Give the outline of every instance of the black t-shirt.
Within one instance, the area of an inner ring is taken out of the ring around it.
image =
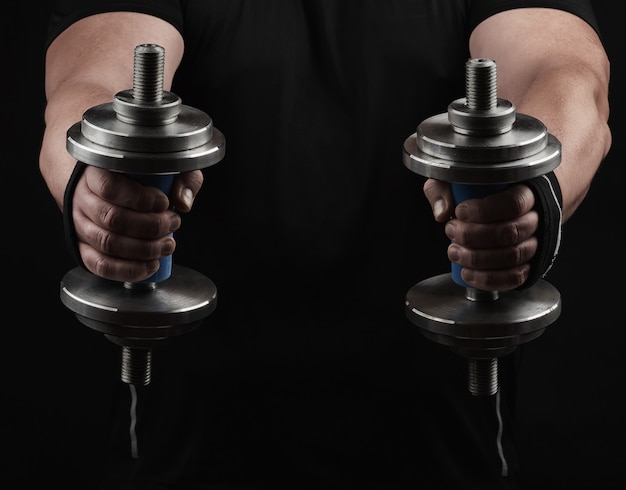
[[[131,1],[59,1],[51,23],[49,41],[78,18],[111,10],[137,11],[159,16],[173,24],[185,37],[185,54],[171,89],[187,104],[206,110],[227,139],[225,160],[205,170],[205,183],[192,212],[184,216],[174,260],[208,275],[218,286],[217,309],[197,331],[181,337],[155,352],[154,380],[139,393],[139,460],[130,459],[128,437],[128,390],[124,385],[114,403],[110,459],[104,466],[108,481],[141,480],[150,488],[189,484],[196,488],[378,488],[515,488],[518,473],[513,447],[514,367],[518,352],[501,360],[502,397],[473,397],[466,392],[467,360],[423,337],[404,315],[404,295],[417,281],[449,271],[442,225],[435,223],[421,189],[423,179],[403,167],[402,144],[424,118],[445,111],[449,102],[464,95],[464,73],[469,34],[478,23],[499,10],[529,6],[546,6],[569,10],[596,26],[589,1],[453,1],[293,0]],[[501,436],[498,416],[504,417]]]

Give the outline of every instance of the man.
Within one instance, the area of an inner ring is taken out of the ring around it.
[[[562,162],[554,172],[562,202],[553,202],[566,221],[582,201],[610,145],[607,98],[609,67],[589,1],[399,2],[311,1],[115,2],[59,2],[50,30],[46,64],[47,124],[40,158],[41,173],[60,207],[76,162],[65,150],[66,131],[90,106],[111,101],[115,93],[132,87],[132,51],[137,44],[152,43],[165,47],[165,88],[210,114],[228,142],[225,160],[205,171],[180,174],[170,197],[116,174],[88,166],[73,185],[72,218],[79,260],[91,273],[117,281],[137,282],[155,273],[159,258],[171,254],[212,278],[218,286],[220,304],[202,328],[162,351],[161,372],[140,395],[139,458],[130,457],[125,423],[130,403],[124,390],[116,404],[111,456],[106,473],[112,488],[128,480],[140,488],[515,488],[519,477],[512,437],[516,355],[505,360],[501,391],[496,397],[473,398],[464,391],[465,360],[421,337],[403,314],[404,293],[419,280],[445,271],[448,258],[462,266],[465,282],[482,290],[506,290],[528,286],[544,273],[535,259],[546,252],[538,224],[544,217],[531,188],[522,182],[486,201],[469,201],[456,210],[448,184],[419,178],[401,165],[401,144],[422,119],[445,110],[449,102],[463,95],[464,65],[469,56],[496,60],[499,97],[510,100],[519,112],[539,118],[562,143]]]

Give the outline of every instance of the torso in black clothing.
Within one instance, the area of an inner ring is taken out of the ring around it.
[[[205,183],[192,212],[184,216],[174,261],[206,273],[218,286],[218,307],[198,331],[177,340],[156,354],[154,383],[140,393],[142,458],[130,462],[127,445],[127,392],[121,391],[110,465],[113,475],[166,483],[194,483],[200,488],[368,488],[402,489],[409,488],[456,488],[457,482],[481,482],[480,488],[507,488],[516,484],[509,409],[503,398],[504,444],[511,476],[503,479],[496,441],[498,429],[494,398],[472,398],[465,390],[466,361],[422,337],[404,316],[404,294],[416,281],[448,271],[442,225],[436,224],[420,188],[424,180],[407,170],[402,163],[402,144],[423,118],[445,111],[449,102],[464,95],[464,68],[470,31],[488,12],[529,2],[269,0],[217,0],[202,2],[73,2],[82,6],[111,4],[164,17],[180,29],[186,40],[185,55],[172,89],[187,104],[206,110],[226,137],[226,159],[205,171]],[[548,2],[566,8],[587,2]],[[504,362],[503,382],[510,374]]]

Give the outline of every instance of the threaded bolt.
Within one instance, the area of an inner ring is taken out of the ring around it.
[[[499,387],[498,380],[498,358],[492,358],[490,359],[470,359],[469,362],[468,388],[470,393],[477,396],[484,395],[493,395],[497,392]]]
[[[493,60],[480,58],[471,59],[466,62],[466,75],[465,79],[466,99],[466,106],[471,110],[480,110],[484,111],[496,109],[497,105],[497,84],[496,65]]]
[[[134,55],[134,65],[132,95],[136,102],[154,103],[163,99],[164,55],[164,48],[160,46],[152,44],[142,44],[135,47]]]
[[[495,60],[481,58],[474,58],[467,61],[465,65],[465,98],[457,100],[451,103],[448,109],[448,118],[455,132],[468,135],[493,136],[505,133],[511,129],[516,117],[515,108],[511,102],[497,98],[497,77]]]
[[[119,92],[114,98],[113,107],[117,118],[129,124],[148,126],[159,126],[173,123],[181,112],[181,99],[173,93],[164,91],[164,75],[165,51],[163,47],[155,44],[142,44],[135,47],[133,73],[133,85],[131,89]]]
[[[151,383],[152,359],[152,351],[149,349],[132,348],[127,346],[122,346],[121,375],[121,380],[125,383],[135,385],[141,385],[145,386]]]
[[[121,117],[128,122],[138,124],[163,123],[163,117],[154,110],[163,99],[164,55],[164,48],[154,44],[142,44],[135,47],[133,73],[133,86],[130,94],[132,99],[128,105],[122,106],[125,110],[123,115],[121,110],[117,112],[118,117]],[[144,348],[136,348],[122,345],[121,380],[125,383],[135,385],[147,385],[151,382],[152,360],[152,350]],[[147,283],[123,283],[127,289],[155,289],[156,283],[151,282]],[[146,106],[146,111],[139,111],[140,106]]]
[[[498,107],[496,63],[492,59],[478,58],[467,60],[465,67],[466,71],[465,81],[466,96],[465,105],[469,111],[496,111]],[[492,395],[496,393],[499,387],[498,378],[498,361],[496,357],[489,359],[469,359],[468,389],[472,395]],[[466,299],[473,301],[497,301],[499,292],[487,292],[471,288],[466,288]],[[497,125],[491,130],[496,134],[505,129],[502,125]]]

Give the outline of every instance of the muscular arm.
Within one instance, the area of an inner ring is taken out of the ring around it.
[[[182,57],[183,41],[177,30],[169,24],[159,19],[142,14],[121,12],[94,15],[83,19],[72,25],[53,41],[46,54],[45,88],[47,103],[45,114],[46,129],[44,134],[39,163],[41,173],[58,205],[62,205],[63,193],[75,162],[67,153],[65,147],[67,129],[81,118],[84,111],[95,105],[111,101],[115,93],[132,87],[133,53],[135,45],[146,43],[159,44],[165,48],[166,58],[164,85],[170,87],[174,72]]]
[[[594,176],[610,148],[611,136],[607,122],[609,114],[608,100],[609,62],[596,32],[583,20],[564,11],[541,8],[526,8],[501,12],[483,21],[473,32],[470,39],[470,56],[495,60],[497,65],[498,96],[514,103],[517,111],[540,119],[562,144],[562,159],[555,171],[563,196],[563,222],[570,218],[587,194]],[[431,204],[436,221],[445,222],[446,235],[454,242],[448,248],[448,258],[463,267],[462,276],[465,281],[475,287],[488,290],[507,290],[523,285],[530,274],[530,263],[538,249],[538,216],[532,191],[526,185],[513,185],[507,190],[484,199],[472,199],[460,204],[455,208],[449,185],[429,178],[424,185],[424,193]]]
[[[611,136],[607,122],[609,115],[608,98],[609,62],[597,34],[586,22],[567,12],[549,9],[534,8],[511,10],[499,13],[482,22],[474,31],[470,40],[470,56],[490,58],[497,62],[498,96],[514,103],[518,112],[533,116],[544,122],[548,128],[562,143],[562,162],[555,171],[563,193],[563,220],[570,218],[588,192],[592,179],[610,148]]]
[[[168,90],[183,53],[183,39],[173,26],[155,17],[137,13],[115,12],[87,17],[70,26],[51,43],[46,55],[46,93],[45,130],[40,153],[40,169],[52,195],[61,209],[68,180],[76,163],[66,150],[66,135],[68,128],[81,119],[85,110],[98,104],[111,102],[118,91],[132,88],[134,50],[137,45],[148,43],[161,45],[165,50],[164,88]],[[180,174],[174,183],[170,197],[153,187],[145,187],[121,174],[88,166],[74,189],[72,216],[80,254],[85,267],[93,273],[109,279],[132,282],[147,278],[159,268],[159,259],[173,253],[176,242],[171,235],[180,225],[180,215],[170,208],[172,203],[178,211],[188,211],[202,183],[202,173],[197,171]]]

